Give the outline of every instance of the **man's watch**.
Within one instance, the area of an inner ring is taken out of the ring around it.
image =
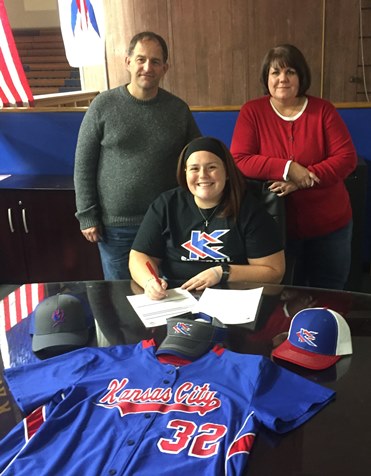
[[[223,284],[227,282],[229,278],[230,272],[230,265],[226,263],[221,263],[222,272],[222,276],[220,282],[220,284]]]

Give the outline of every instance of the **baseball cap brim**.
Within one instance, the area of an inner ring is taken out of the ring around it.
[[[156,354],[168,354],[170,353],[179,357],[187,357],[192,360],[197,358],[201,355],[207,352],[214,344],[214,340],[206,341],[199,341],[192,339],[189,337],[183,337],[178,335],[176,336],[167,336],[158,348]]]
[[[89,329],[84,329],[84,330],[65,333],[61,333],[42,335],[34,334],[32,340],[32,351],[36,352],[57,346],[61,346],[82,347],[86,345],[88,341],[89,337]]]
[[[217,319],[211,317],[204,313],[194,313],[189,312],[184,314],[167,319],[167,335],[156,351],[156,355],[169,354],[194,360],[209,351],[215,344],[223,341],[226,334],[226,327],[220,323]],[[175,331],[173,326],[180,322],[187,324],[191,327],[192,331],[184,335]]]
[[[275,358],[281,359],[301,366],[309,369],[316,370],[322,370],[327,368],[331,366],[340,360],[341,356],[320,354],[307,351],[292,345],[289,340],[285,340],[282,344],[280,344],[277,348],[273,350],[272,355]]]

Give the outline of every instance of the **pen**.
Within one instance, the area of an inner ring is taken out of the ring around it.
[[[147,267],[150,272],[155,279],[157,283],[161,286],[161,282],[155,271],[152,266],[150,262],[148,261],[147,260],[146,265]]]

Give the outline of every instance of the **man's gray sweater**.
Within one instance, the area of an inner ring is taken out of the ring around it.
[[[126,226],[139,225],[150,203],[162,192],[176,186],[176,173],[177,159],[184,146],[194,138],[201,135],[187,104],[179,98],[160,88],[156,97],[146,101],[136,99],[128,91],[126,85],[98,94],[90,105],[82,122],[78,137],[75,160],[74,176],[77,210],[76,216],[80,222],[80,229],[103,225],[110,226]]]

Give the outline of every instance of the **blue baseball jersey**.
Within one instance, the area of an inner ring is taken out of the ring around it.
[[[62,395],[58,395],[46,404],[38,407],[20,421],[0,442],[0,471],[9,466],[12,461],[23,449],[36,432],[41,428],[44,422],[58,403],[63,397]]]
[[[193,362],[180,367],[157,359],[155,342],[151,340],[134,345],[82,349],[30,365],[7,369],[4,375],[16,402],[24,413],[28,414],[51,401],[55,402],[39,429],[23,444],[18,441],[12,451],[8,447],[16,436],[4,439],[0,444],[0,472],[1,476],[58,475],[100,476],[127,475],[151,476],[160,470],[162,476],[173,476],[178,470],[181,474],[224,475],[239,475],[244,469],[256,435],[261,425],[279,433],[287,432],[306,421],[333,398],[334,392],[284,369],[262,356],[239,354],[217,347]]]

